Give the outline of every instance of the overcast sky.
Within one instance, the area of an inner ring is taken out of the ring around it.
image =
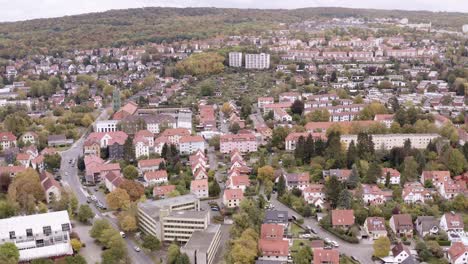
[[[156,6],[189,7],[222,7],[245,8],[285,8],[289,9],[307,7],[332,6],[341,7],[364,8],[391,9],[418,10],[445,11],[468,12],[468,0],[360,0],[296,0],[292,1],[284,0],[177,0],[0,0],[0,21],[14,21],[38,18],[55,17],[93,12],[99,12],[114,9],[139,8],[139,7]]]

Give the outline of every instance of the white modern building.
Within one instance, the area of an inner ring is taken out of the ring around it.
[[[245,57],[245,68],[248,69],[268,69],[270,66],[270,54],[262,53],[258,54],[246,54]]]
[[[148,201],[138,204],[138,219],[140,229],[144,232],[155,236],[162,241],[172,241],[176,240],[185,243],[191,238],[193,232],[198,230],[203,231],[207,229],[210,224],[210,211],[201,211],[199,199],[193,194],[186,195],[154,201]]]
[[[441,137],[437,134],[375,134],[371,136],[374,144],[375,149],[384,149],[388,150],[397,147],[403,147],[406,140],[410,140],[412,148],[425,149],[429,143],[439,137]],[[341,141],[345,144],[347,149],[352,140],[357,144],[357,135],[341,135]]]
[[[95,132],[113,132],[117,131],[117,126],[118,120],[99,120],[95,122]]]
[[[230,52],[229,55],[229,66],[232,67],[241,67],[242,65],[242,57],[243,53],[241,52]]]
[[[19,262],[27,262],[35,259],[59,257],[59,256],[72,255],[73,251],[70,243],[71,223],[67,211],[49,212],[48,213],[24,216],[18,216],[0,220],[0,244],[9,242],[14,244],[18,247],[20,255]]]

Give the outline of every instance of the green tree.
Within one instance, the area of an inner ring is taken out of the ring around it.
[[[453,175],[458,175],[462,173],[467,167],[467,162],[464,156],[458,149],[453,149],[453,148],[449,150],[447,155],[446,156],[446,165],[452,174]]]
[[[330,114],[327,109],[322,109],[324,110],[315,110],[312,112],[311,112],[306,115],[306,120],[312,122],[328,122],[330,118]]]
[[[286,189],[286,184],[285,179],[283,175],[280,175],[278,180],[277,187],[277,193],[278,197],[284,196],[282,195],[285,193]]]
[[[325,185],[325,193],[327,197],[331,204],[332,208],[336,208],[339,199],[339,195],[341,192],[342,188],[341,184],[337,178],[336,176],[331,176],[326,180]]]
[[[167,259],[166,263],[169,264],[176,264],[177,258],[179,257],[180,253],[180,249],[178,245],[174,243],[172,243],[169,247],[167,253]]]
[[[374,256],[380,258],[388,256],[388,254],[390,250],[390,245],[391,245],[390,241],[388,237],[384,236],[385,237],[381,237],[376,240],[373,245],[374,252]]]
[[[125,140],[123,148],[124,152],[124,160],[132,162],[133,161],[136,159],[135,154],[135,150],[132,139],[129,137]]]
[[[351,168],[352,166],[358,158],[358,155],[356,146],[354,140],[352,140],[349,145],[348,148],[347,152],[346,157],[347,168]]]
[[[413,181],[417,179],[419,174],[418,171],[418,165],[414,158],[415,157],[409,156],[404,159],[402,177],[401,181],[402,183],[403,184],[408,181]]]
[[[12,203],[17,204],[20,211],[28,213],[33,213],[36,209],[36,205],[40,202],[45,200],[44,193],[42,186],[40,182],[38,173],[30,168],[25,171],[18,173],[15,177],[13,181],[10,185],[8,191],[8,200]]]
[[[359,171],[355,163],[354,165],[353,163],[351,173],[347,181],[347,186],[352,189],[353,189],[357,187],[360,181]]]
[[[130,197],[131,201],[136,201],[141,198],[144,194],[144,186],[140,183],[136,181],[132,180],[124,179],[122,183],[120,184],[119,188],[124,189]]]
[[[302,114],[304,110],[304,104],[303,102],[299,100],[295,100],[291,106],[291,112],[294,114],[302,115]]]
[[[376,183],[378,178],[380,178],[380,177],[382,173],[382,169],[378,163],[376,162],[371,162],[365,178],[364,181],[366,183],[372,184]]]
[[[93,225],[89,232],[90,236],[95,239],[97,239],[102,236],[103,231],[111,228],[111,226],[109,222],[105,219],[99,219],[95,221],[94,221]]]
[[[75,252],[79,252],[83,245],[80,240],[79,240],[75,238],[74,238],[70,240],[70,243],[74,251]]]
[[[257,169],[257,179],[263,183],[267,181],[272,181],[275,179],[274,168],[268,165],[266,165]]]
[[[221,193],[221,189],[217,181],[215,180],[214,180],[210,183],[209,188],[209,196],[212,197],[216,197]]]
[[[89,205],[85,204],[81,205],[80,206],[78,212],[77,217],[80,222],[86,223],[95,216],[95,214],[92,210]]]
[[[137,178],[138,176],[138,171],[136,167],[132,165],[127,165],[123,170],[123,174],[126,179],[133,180]]]
[[[1,245],[0,246],[0,262],[7,264],[15,264],[19,262],[19,255],[20,257],[19,251],[17,247],[14,243],[7,242]]]
[[[229,263],[249,264],[254,262],[257,256],[257,252],[258,244],[257,246],[258,234],[253,229],[249,228],[242,232],[239,238],[234,240],[231,248],[228,254]]]
[[[144,235],[143,239],[143,243],[142,245],[143,247],[152,251],[159,250],[161,246],[161,243],[158,238],[152,235]]]
[[[61,160],[61,156],[57,153],[50,155],[45,155],[44,158],[45,168],[49,171],[53,171],[54,169],[58,169],[60,168]]]
[[[73,256],[69,256],[65,257],[65,260],[66,264],[85,264],[87,263],[84,257],[80,255],[77,254]]]
[[[342,189],[339,195],[337,205],[338,208],[349,209],[351,208],[352,200],[352,196],[350,192],[346,189]]]
[[[310,264],[312,260],[312,252],[311,247],[310,247],[306,245],[304,246],[302,246],[298,251],[298,252],[293,255],[293,259],[295,264]]]

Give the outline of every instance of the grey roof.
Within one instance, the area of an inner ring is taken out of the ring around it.
[[[438,227],[439,225],[439,223],[434,216],[418,216],[416,220],[416,224],[417,226],[421,226],[421,231],[430,231],[434,226]]]
[[[183,251],[184,249],[191,250],[196,250],[204,252],[206,252],[210,246],[215,236],[218,232],[220,232],[221,225],[217,224],[216,225],[212,224],[211,224],[204,230],[197,230],[193,232],[191,237],[189,240],[182,249]]]
[[[175,205],[182,204],[190,203],[198,200],[197,196],[194,194],[186,194],[188,195],[184,195],[160,200],[152,201],[154,200],[148,200],[144,202],[139,203],[138,206],[143,211],[150,216],[156,219],[159,218],[159,212],[161,209],[168,208]]]
[[[264,223],[287,223],[288,221],[288,212],[286,211],[279,211],[273,210],[275,211],[267,211],[265,212]]]
[[[176,211],[173,211],[166,216],[166,218],[170,218],[175,217],[179,218],[183,217],[190,218],[205,218],[207,214],[208,216],[210,213],[210,211],[203,211],[185,210],[180,210]]]

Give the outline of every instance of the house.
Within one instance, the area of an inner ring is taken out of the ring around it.
[[[198,198],[208,198],[209,196],[209,187],[208,180],[206,179],[201,179],[199,180],[192,180],[190,189],[191,193],[195,194]]]
[[[65,146],[70,145],[73,143],[73,139],[67,139],[65,135],[49,135],[47,141],[48,139],[48,146]]]
[[[121,131],[116,131],[114,132],[94,132],[90,134],[87,138],[85,142],[89,141],[90,142],[99,142],[100,148],[107,148],[109,153],[109,159],[119,159],[124,157],[124,149],[123,147],[129,135]]]
[[[271,260],[286,261],[288,260],[289,250],[289,244],[288,240],[278,240],[260,239],[258,242],[259,251],[260,255],[260,259],[265,260]]]
[[[17,145],[16,137],[13,133],[9,132],[0,132],[0,144],[2,148],[0,149],[5,150],[14,147]]]
[[[338,250],[334,249],[330,249],[314,248],[313,251],[313,264],[339,264],[340,262],[340,255]]]
[[[95,140],[86,140],[83,145],[84,153],[84,155],[91,155],[100,156],[101,151],[101,147],[100,146],[99,141]]]
[[[116,189],[120,187],[120,186],[123,182],[123,178],[120,172],[121,171],[110,171],[110,172],[105,174],[104,178],[104,182],[106,187],[109,192],[113,192]]]
[[[134,137],[133,142],[135,149],[135,157],[138,158],[143,156],[147,156],[148,157],[154,148],[154,136],[150,131],[146,130],[141,130],[136,133]]]
[[[347,182],[348,179],[351,174],[352,171],[347,169],[331,169],[329,170],[323,170],[322,175],[323,173],[324,178],[331,177],[335,176],[341,182]]]
[[[263,223],[268,224],[277,224],[282,226],[285,228],[287,227],[289,223],[288,220],[288,212],[286,211],[269,210],[265,212],[264,220]]]
[[[28,168],[24,166],[1,166],[0,169],[0,175],[3,174],[9,175],[11,179],[12,178],[15,177],[17,174],[22,172],[26,170]]]
[[[450,179],[451,179],[449,171],[423,171],[421,175],[420,180],[421,184],[425,185],[427,181],[432,183],[434,187],[438,189],[438,188],[443,187],[444,183]]]
[[[462,242],[454,242],[448,250],[447,253],[447,258],[451,264],[464,264],[468,263],[468,246],[464,245]]]
[[[435,217],[433,216],[418,216],[415,222],[415,227],[417,232],[421,237],[425,237],[426,235],[430,235],[437,234],[439,231],[439,223]]]
[[[181,154],[191,154],[196,152],[200,150],[205,152],[205,142],[202,136],[184,136],[179,139],[179,150]]]
[[[381,178],[378,178],[377,182],[381,184],[386,184],[387,177],[389,176],[389,184],[392,185],[399,185],[400,183],[401,174],[400,173],[398,170],[391,168],[382,168],[382,173],[380,177]]]
[[[374,205],[377,204],[383,204],[387,199],[387,197],[391,198],[392,194],[389,192],[388,196],[387,193],[383,191],[375,184],[362,184],[362,198],[365,203]]]
[[[289,190],[293,189],[294,188],[300,189],[301,191],[305,189],[309,186],[310,176],[308,172],[304,172],[300,173],[287,173],[283,176],[285,180],[286,186]]]
[[[335,228],[348,228],[355,224],[354,210],[343,210],[335,209],[337,210],[332,210],[331,215],[332,226]]]
[[[284,234],[284,226],[279,224],[262,224],[261,227],[260,239],[279,240],[283,240]]]
[[[313,205],[317,207],[323,208],[325,199],[324,185],[322,184],[310,184],[309,186],[305,188],[302,192],[304,199],[307,203]]]
[[[411,264],[416,263],[409,249],[400,242],[400,243],[396,244],[391,250],[391,255],[383,258],[382,259],[385,263],[406,264]]]
[[[159,135],[165,137],[169,140],[169,141],[171,144],[178,145],[181,138],[186,136],[190,136],[190,132],[188,129],[182,128],[167,128]]]
[[[34,132],[30,132],[32,131],[28,132],[25,132],[20,138],[21,141],[25,144],[30,144],[34,145],[38,143],[39,143],[39,139],[38,135]]]
[[[208,178],[208,174],[205,168],[203,167],[201,167],[197,169],[193,172],[193,175],[194,179],[206,179]]]
[[[264,106],[269,104],[273,104],[274,102],[274,98],[272,97],[259,97],[257,100],[257,105],[259,109],[263,109]]]
[[[154,184],[162,184],[168,182],[168,175],[166,170],[158,170],[156,171],[148,171],[144,173],[144,178],[145,182],[151,185]]]
[[[413,225],[411,215],[407,214],[396,214],[391,217],[389,221],[389,225],[393,232],[397,235],[401,237],[405,236],[408,237],[412,237],[413,235]]]
[[[428,200],[431,200],[432,198],[431,192],[427,190],[418,182],[408,182],[407,184],[406,182],[402,191],[402,197],[405,203],[423,203]]]
[[[293,102],[297,100],[300,100],[301,96],[300,93],[296,92],[286,92],[279,94],[279,101],[282,102]]]
[[[240,189],[227,189],[224,191],[223,198],[223,203],[226,207],[230,208],[234,208],[239,206],[241,201],[244,199],[244,195],[242,190]]]
[[[367,217],[364,223],[363,228],[364,230],[367,234],[369,238],[375,240],[381,237],[386,237],[387,235],[387,231],[385,225],[385,219],[382,217]]]
[[[250,180],[248,176],[246,175],[241,175],[237,176],[233,176],[229,177],[226,183],[226,188],[233,189],[241,189],[244,193],[246,189],[246,188],[250,186]]]
[[[168,194],[176,189],[176,186],[174,185],[164,185],[160,186],[155,186],[153,189],[153,197],[163,199],[164,197],[165,199]]]
[[[151,159],[139,160],[138,163],[138,169],[141,174],[144,174],[145,172],[152,171],[156,171],[160,169],[162,164],[166,163],[165,162],[163,158],[157,158],[155,159]]]
[[[240,134],[228,134],[220,136],[220,153],[229,153],[233,151],[233,150],[237,150],[243,153],[250,152],[257,152],[257,141],[255,135],[251,133],[245,133]]]
[[[47,203],[50,203],[54,201],[59,201],[61,198],[61,192],[62,188],[59,182],[57,182],[54,178],[52,174],[46,171],[44,171],[39,174],[41,185],[44,191]]]
[[[449,212],[451,213],[446,213],[442,216],[440,221],[440,225],[439,225],[441,229],[448,233],[451,232],[455,233],[459,233],[464,231],[464,223],[462,215],[454,212]]]
[[[392,114],[376,114],[374,118],[375,121],[382,123],[388,128],[390,128],[392,124],[394,119],[394,115]]]

